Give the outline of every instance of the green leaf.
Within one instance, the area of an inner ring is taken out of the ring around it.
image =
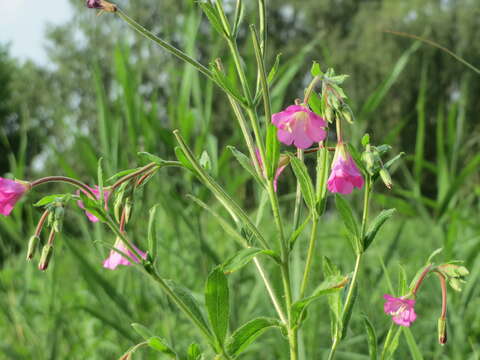
[[[257,248],[247,248],[241,250],[234,255],[225,262],[222,266],[223,271],[225,274],[229,274],[239,270],[249,263],[254,257],[266,252],[267,251]]]
[[[227,342],[227,349],[228,353],[235,357],[242,353],[246,348],[268,329],[274,327],[280,327],[281,325],[280,321],[276,319],[263,317],[259,317],[250,321],[243,325],[234,332],[229,338]]]
[[[148,231],[148,252],[151,258],[154,260],[157,254],[157,247],[156,226],[155,228],[156,222],[156,212],[159,205],[158,203],[151,208],[149,212]]]
[[[365,329],[367,334],[367,338],[369,350],[370,359],[373,360],[377,360],[377,338],[375,329],[373,325],[368,318],[366,314],[363,314],[363,318]]]
[[[89,197],[84,193],[81,191],[79,194],[84,206],[86,211],[87,211],[99,219],[100,221],[105,222],[107,221],[105,210],[101,207],[99,203],[101,201],[94,200]]]
[[[361,140],[362,145],[365,146],[369,144],[370,144],[370,137],[368,133],[364,134],[364,135]]]
[[[207,17],[209,21],[212,26],[220,35],[225,36],[226,36],[222,23],[220,19],[217,11],[210,3],[206,2],[199,2],[199,5],[202,9],[204,13]]]
[[[331,294],[341,290],[345,286],[348,281],[348,277],[336,275],[337,276],[330,276],[317,287],[311,295],[307,297],[297,301],[293,303],[291,309],[292,323],[298,326],[301,323],[299,323],[303,317],[303,313],[312,302],[320,298],[325,295]]]
[[[105,181],[108,182],[106,183],[111,182],[116,179],[130,174],[140,169],[141,168],[132,168],[134,169],[129,169],[123,170],[113,175]]]
[[[406,327],[402,327],[405,338],[411,355],[411,359],[416,360],[423,360],[423,357],[421,352],[410,329]]]
[[[60,202],[64,203],[70,199],[71,198],[71,194],[53,194],[44,197],[34,204],[33,206],[38,207],[47,205],[56,202]]]
[[[176,359],[177,355],[167,344],[166,340],[161,338],[157,336],[153,336],[148,339],[148,346],[157,351],[165,354],[170,355],[171,358]]]
[[[228,328],[229,318],[229,291],[227,279],[221,267],[219,266],[214,269],[209,275],[205,287],[205,303],[213,331],[220,345],[223,345]]]
[[[355,286],[353,290],[352,297],[352,298],[349,304],[343,309],[342,314],[342,324],[341,328],[342,332],[341,335],[341,339],[343,339],[346,337],[349,323],[352,315],[354,306],[358,297],[358,286]],[[348,291],[348,288],[345,290]],[[351,282],[350,285],[351,287]]]
[[[165,162],[166,161],[157,156],[147,152],[138,152],[137,155],[142,158],[146,159],[147,161],[155,163],[159,165],[163,165]]]
[[[268,179],[272,179],[274,176],[279,162],[280,156],[280,144],[277,138],[277,128],[272,124],[271,124],[269,119],[267,127],[266,146],[266,161],[264,161],[264,165],[266,169]]]
[[[185,305],[189,310],[192,316],[207,329],[209,328],[197,302],[192,295],[190,291],[186,288],[176,283],[172,280],[164,280],[167,284],[175,294]]]
[[[143,325],[138,323],[132,323],[131,325],[136,332],[144,339],[147,340],[153,336],[153,332]]]
[[[280,53],[276,55],[275,62],[269,73],[267,77],[268,84],[271,84],[274,80],[279,68],[280,60],[282,54]]]
[[[369,227],[364,239],[363,243],[363,247],[364,251],[369,247],[375,238],[378,232],[385,222],[395,213],[396,209],[390,209],[386,210],[383,210],[372,222]]]
[[[314,76],[314,77],[323,75],[322,71],[321,70],[320,66],[318,62],[314,61],[311,68],[311,75]]]
[[[254,179],[261,184],[264,185],[264,180],[259,177],[252,164],[252,162],[250,158],[238,150],[233,146],[227,146],[227,147],[232,153],[236,159],[240,164],[247,172],[251,174]]]
[[[202,356],[202,354],[200,348],[197,343],[193,343],[188,347],[187,354],[187,360],[201,360]]]
[[[296,177],[299,182],[301,190],[302,195],[306,204],[313,214],[316,212],[316,201],[315,190],[307,169],[304,163],[293,154],[288,154],[290,158],[291,165]]]
[[[399,338],[402,328],[392,323],[386,338],[384,347],[382,353],[381,359],[388,360],[392,358],[396,351],[398,347],[399,343]]]
[[[358,222],[350,205],[341,195],[337,194],[336,193],[335,198],[336,207],[339,212],[342,219],[349,233],[354,239],[355,249],[354,249],[357,253],[361,251],[360,236],[360,231],[359,227]]]
[[[293,249],[293,247],[298,238],[301,234],[305,228],[307,224],[308,224],[311,217],[311,213],[309,213],[309,214],[305,219],[301,225],[292,233],[289,240],[290,248]]]
[[[175,153],[177,158],[184,167],[190,170],[194,173],[196,173],[196,171],[190,162],[185,155],[183,151],[180,147],[175,147]]]

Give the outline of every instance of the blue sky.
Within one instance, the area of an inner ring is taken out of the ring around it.
[[[40,64],[44,64],[48,61],[43,47],[45,28],[47,23],[57,24],[66,21],[70,16],[72,11],[69,4],[68,0],[45,1],[37,0],[0,0],[0,43],[11,42],[10,51],[13,56],[23,60],[29,58]]]

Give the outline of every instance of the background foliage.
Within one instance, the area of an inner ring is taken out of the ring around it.
[[[269,67],[278,53],[282,53],[280,75],[272,90],[274,112],[301,95],[312,59],[351,76],[346,83],[351,105],[357,115],[357,128],[350,136],[354,143],[368,130],[376,143],[386,142],[407,153],[404,163],[394,175],[394,191],[375,195],[374,203],[378,208],[396,206],[400,213],[383,231],[365,261],[363,290],[357,309],[369,314],[382,340],[391,322],[382,312],[382,295],[406,271],[408,280],[434,249],[444,246],[447,257],[464,258],[472,274],[463,294],[449,294],[449,342],[444,348],[436,344],[436,322],[440,306],[438,283],[429,282],[419,298],[419,321],[402,338],[395,358],[478,359],[480,329],[478,288],[473,287],[480,274],[479,194],[480,134],[478,121],[480,84],[479,76],[439,50],[383,31],[394,30],[417,34],[436,41],[476,65],[480,64],[479,7],[476,0],[450,1],[425,0],[389,1],[272,1],[269,5]],[[7,155],[0,159],[0,174],[10,173],[19,178],[34,178],[49,174],[64,174],[94,182],[98,157],[104,156],[107,174],[138,164],[137,151],[146,151],[173,158],[171,129],[178,128],[199,154],[206,148],[212,160],[212,168],[232,195],[254,211],[259,201],[249,178],[245,176],[224,145],[239,144],[239,135],[225,99],[198,74],[125,28],[116,17],[88,12],[80,1],[71,1],[76,10],[69,23],[48,29],[49,67],[42,67],[30,62],[20,63],[10,57],[5,46],[0,52],[0,151]],[[143,323],[183,349],[198,336],[154,285],[138,276],[135,270],[107,271],[99,266],[107,251],[97,241],[114,241],[101,225],[91,225],[77,209],[68,209],[65,233],[58,245],[52,266],[47,273],[39,273],[34,265],[23,262],[25,247],[39,213],[29,206],[18,207],[11,218],[0,218],[0,306],[1,352],[6,359],[95,359],[116,358],[139,338],[129,325],[133,322]],[[162,274],[182,282],[202,296],[203,280],[213,266],[228,257],[236,249],[213,220],[184,197],[188,192],[210,202],[209,194],[189,175],[175,170],[162,171],[148,187],[148,194],[137,201],[131,231],[139,245],[145,237],[147,209],[160,202],[157,230]],[[137,0],[118,2],[132,17],[206,63],[225,54],[194,2]],[[229,278],[234,298],[231,328],[270,310],[253,270],[247,269]],[[335,217],[327,215],[322,224],[314,274],[319,282],[323,254],[336,261],[346,273],[353,263]],[[306,323],[304,348],[309,359],[318,359],[328,350],[330,335],[326,302],[320,302],[311,309]],[[366,359],[368,351],[361,316],[356,315],[351,323],[351,337],[340,346],[339,359]],[[281,337],[273,332],[265,334],[254,351],[265,359],[278,359],[286,352]],[[280,180],[281,200],[287,202],[293,195],[293,178],[290,172]],[[241,53],[246,59],[254,59],[246,30]],[[248,4],[246,19],[256,19],[253,4]],[[267,217],[261,224],[266,234],[271,223]],[[146,352],[137,357],[155,358]]]

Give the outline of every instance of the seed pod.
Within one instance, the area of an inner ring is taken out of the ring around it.
[[[31,260],[34,256],[40,239],[39,236],[35,235],[34,235],[32,236],[31,236],[28,242],[27,256],[26,258],[27,260]]]
[[[391,189],[393,184],[389,172],[385,168],[381,168],[379,173],[381,178],[385,185],[388,189]]]
[[[447,335],[446,322],[446,318],[440,317],[438,320],[438,340],[441,345],[445,345],[447,341]]]
[[[49,244],[47,244],[43,247],[42,251],[40,261],[38,266],[39,270],[43,271],[47,270],[50,261],[53,254],[53,246]]]

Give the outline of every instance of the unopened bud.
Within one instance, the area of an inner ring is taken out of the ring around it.
[[[438,320],[438,340],[441,345],[445,345],[447,341],[447,335],[446,322],[446,318],[442,317],[441,316]]]
[[[354,122],[354,116],[352,111],[348,105],[346,104],[344,104],[342,108],[342,115],[345,120],[351,124],[355,123]]]
[[[63,224],[64,214],[65,211],[64,210],[63,204],[59,204],[59,205],[55,207],[54,214],[54,218],[52,226],[56,233],[57,232],[61,232]]]
[[[27,260],[31,260],[34,256],[37,248],[38,243],[40,239],[39,236],[35,235],[31,236],[28,242],[27,256]]]
[[[379,173],[381,178],[385,185],[388,189],[391,189],[393,184],[392,181],[391,177],[388,171],[384,168],[382,168]]]
[[[53,246],[49,244],[47,244],[43,247],[42,251],[40,261],[38,266],[39,270],[45,271],[48,267],[50,261],[53,254]]]
[[[364,162],[368,171],[371,175],[373,175],[375,167],[375,158],[374,154],[370,151],[365,151],[362,155],[362,159]]]
[[[334,112],[331,107],[327,105],[324,112],[325,114],[324,113],[326,120],[330,123],[332,123],[334,119]]]

